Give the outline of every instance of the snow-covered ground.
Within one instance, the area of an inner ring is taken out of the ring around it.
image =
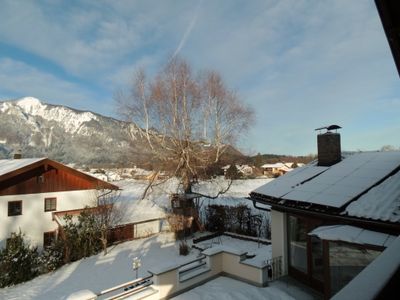
[[[142,221],[148,219],[162,218],[171,207],[169,195],[177,192],[179,182],[175,179],[170,179],[152,187],[146,197],[142,200],[142,196],[147,186],[148,181],[142,180],[126,179],[113,182],[122,189],[120,199],[127,218],[126,223]],[[272,180],[267,178],[261,179],[234,180],[230,188],[227,192],[216,199],[211,199],[203,198],[203,207],[212,204],[230,205],[234,206],[239,204],[243,204],[251,206],[251,202],[245,199],[249,194],[253,190]],[[227,180],[221,178],[214,181],[208,181],[200,182],[195,191],[212,196],[216,195],[220,190],[226,188],[228,184]]]
[[[169,194],[177,192],[179,182],[175,179],[170,179],[155,185],[150,190],[146,197],[142,200],[142,196],[149,182],[144,180],[125,179],[113,182],[122,189],[120,197],[120,204],[125,212],[123,223],[130,223],[159,218],[163,218],[170,208],[170,203]],[[210,199],[204,198],[202,207],[212,204],[217,204],[234,206],[241,204],[252,206],[251,202],[245,199],[251,191],[273,179],[260,179],[234,180],[230,188],[227,192],[216,199]],[[228,181],[222,178],[220,178],[212,182],[208,181],[200,182],[196,190],[201,193],[212,196],[216,195],[218,191],[227,187]]]
[[[12,300],[21,299],[65,299],[68,295],[81,290],[87,289],[97,293],[103,290],[120,284],[135,279],[135,273],[132,269],[132,260],[136,257],[140,257],[142,265],[139,271],[139,277],[144,277],[150,274],[146,271],[154,265],[161,269],[163,265],[169,266],[173,263],[182,264],[195,259],[200,252],[193,248],[188,256],[178,256],[179,243],[174,241],[173,234],[169,233],[163,233],[153,237],[127,242],[111,247],[108,255],[99,254],[67,265],[54,272],[43,275],[31,281],[11,287],[0,289],[0,299],[8,299]],[[173,298],[177,300],[184,299],[241,299],[249,299],[253,300],[264,299],[278,299],[287,300],[291,299],[310,300],[314,297],[287,281],[280,281],[272,282],[269,287],[256,287],[243,282],[224,277],[220,277]],[[259,245],[255,242],[239,240],[231,237],[222,236],[222,246],[241,250],[245,250],[257,256],[261,264],[265,259],[270,257],[271,246]],[[219,246],[215,238],[213,247]]]
[[[21,284],[16,286],[0,289],[0,299],[64,299],[69,295],[79,290],[88,289],[96,293],[119,284],[135,279],[135,274],[132,268],[132,259],[138,256],[141,260],[142,266],[139,270],[139,277],[144,277],[149,275],[148,270],[155,266],[159,268],[173,264],[183,264],[196,258],[200,252],[193,248],[188,256],[179,256],[179,243],[174,241],[174,236],[170,233],[162,233],[158,235],[143,239],[123,243],[109,248],[110,252],[106,256],[99,254],[67,265],[54,272],[40,276],[29,282]],[[238,240],[230,237],[224,236],[221,242],[224,246],[240,250],[245,250],[258,255],[261,262],[270,257],[271,247],[261,244],[260,248],[256,242]]]
[[[210,247],[221,246],[227,249],[233,249],[245,252],[252,256],[255,255],[255,257],[245,261],[252,265],[262,267],[266,266],[266,261],[272,257],[272,250],[271,245],[267,245],[259,243],[255,241],[245,241],[235,238],[228,236],[224,235],[211,240],[207,240],[196,244],[196,245],[203,249]]]
[[[142,260],[142,266],[139,272],[139,276],[148,276],[147,270],[154,266],[170,265],[172,263],[182,264],[196,258],[199,252],[193,249],[191,253],[185,257],[177,255],[179,246],[174,240],[173,234],[163,233],[152,237],[128,242],[111,247],[109,253],[105,256],[101,254],[75,262],[69,264],[52,273],[43,275],[29,282],[12,287],[0,289],[0,299],[63,299],[68,295],[78,290],[87,289],[97,292],[116,285],[126,282],[135,278],[134,272],[131,267],[133,258],[139,256]],[[146,181],[126,179],[114,182],[121,188],[120,204],[124,207],[126,221],[134,222],[163,217],[170,204],[168,195],[177,190],[178,182],[173,179],[156,186],[148,197],[141,199],[147,185]],[[245,199],[251,191],[269,181],[269,179],[256,179],[252,180],[237,180],[233,182],[230,190],[219,199],[215,200],[205,200],[205,205],[212,202],[220,204],[233,205],[244,203],[251,205],[249,201]],[[223,245],[246,251],[252,254],[257,254],[255,258],[257,264],[262,264],[270,255],[270,246],[263,245],[259,248],[257,242],[247,242],[229,238],[223,240]],[[199,188],[200,192],[212,195],[218,191],[218,184],[222,186],[228,182],[221,180],[215,185],[209,182],[202,182]]]
[[[243,300],[247,299],[252,300],[290,300],[294,299],[299,300],[311,300],[315,299],[314,295],[309,294],[297,286],[284,281],[279,281],[273,282],[267,287],[258,287],[236,280],[222,276],[217,278],[176,297],[172,298],[174,300],[184,300],[188,299],[193,300],[209,300],[213,299],[234,300]]]
[[[144,239],[136,240],[110,247],[110,251],[106,256],[100,254],[68,264],[54,272],[43,275],[36,278],[31,281],[16,286],[0,289],[0,299],[64,299],[70,294],[79,290],[88,289],[96,293],[113,286],[135,279],[135,273],[132,269],[132,262],[133,258],[137,257],[141,258],[142,266],[139,270],[139,277],[149,276],[147,270],[154,266],[160,266],[173,263],[182,264],[188,261],[195,259],[198,254],[198,250],[194,250],[187,256],[178,256],[179,247],[178,243],[174,241],[174,235],[170,233],[162,233],[162,234]]]

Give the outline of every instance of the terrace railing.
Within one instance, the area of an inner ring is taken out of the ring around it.
[[[272,281],[278,279],[283,276],[286,275],[283,270],[283,263],[282,256],[277,257],[266,260],[267,269],[266,267],[268,281]]]
[[[108,289],[104,290],[97,294],[97,297],[106,300],[110,300],[125,299],[125,298],[142,292],[153,284],[152,279],[153,275],[138,279],[121,284]],[[116,294],[112,295],[110,294],[117,292]]]

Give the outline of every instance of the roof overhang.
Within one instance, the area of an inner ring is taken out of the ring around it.
[[[362,228],[349,225],[330,225],[328,226],[322,226],[318,227],[311,231],[308,235],[317,237],[324,240],[333,241],[339,241],[362,245],[368,245],[380,247],[388,247],[397,237],[397,236],[379,232],[368,230]]]
[[[264,207],[268,207],[268,211],[272,210],[291,214],[300,215],[311,218],[328,220],[336,223],[345,224],[353,224],[367,228],[376,229],[380,228],[381,230],[398,235],[400,234],[400,222],[392,222],[368,219],[346,215],[342,213],[342,210],[337,210],[329,208],[328,210],[321,206],[300,207],[295,201],[289,205],[288,200],[284,203],[278,203],[277,199],[269,198],[263,195],[252,193],[247,199],[253,202],[253,204],[258,203]]]
[[[102,189],[119,190],[119,187],[110,183],[97,178],[60,163],[47,158],[42,158],[38,159],[31,159],[33,160],[26,159],[27,163],[19,165],[14,169],[4,173],[0,173],[0,189],[4,189],[16,183],[19,177],[23,180],[29,178],[34,175],[37,175],[37,172],[45,172],[50,169],[63,170],[72,174],[76,176],[84,179],[92,183],[94,187],[98,189]],[[22,163],[25,159],[21,159]],[[17,162],[20,160],[16,160]]]
[[[375,0],[378,12],[380,16],[387,39],[399,74],[400,76],[400,1],[396,0]]]

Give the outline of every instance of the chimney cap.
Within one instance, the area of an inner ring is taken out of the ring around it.
[[[327,131],[327,132],[331,132],[331,130],[336,130],[337,132],[337,130],[342,128],[341,126],[333,124],[334,125],[328,125],[330,126],[321,127],[314,130],[316,131],[320,131],[324,129],[328,130]]]

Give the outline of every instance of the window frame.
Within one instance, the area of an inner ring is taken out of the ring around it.
[[[9,217],[13,216],[17,216],[22,215],[23,208],[22,201],[23,200],[16,200],[12,201],[8,201],[8,215]],[[20,213],[15,213],[15,206],[14,208],[14,212],[11,211],[11,209],[10,205],[12,205],[16,204],[18,203],[20,207],[19,212]]]
[[[57,197],[47,197],[45,198],[44,199],[44,212],[49,212],[56,211],[57,209]],[[48,202],[50,202],[50,205],[47,205]],[[54,202],[54,206],[53,208],[53,204]]]
[[[55,241],[57,237],[56,232],[57,231],[51,231],[47,232],[44,232],[43,235],[43,248],[49,247],[53,241]]]

